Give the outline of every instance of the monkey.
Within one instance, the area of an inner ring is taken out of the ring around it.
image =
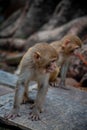
[[[56,68],[57,67],[56,62],[58,58],[58,55],[55,49],[47,43],[37,43],[37,44],[30,48],[29,49],[24,55],[21,61],[20,62],[20,74],[19,74],[16,86],[15,94],[14,98],[14,102],[12,111],[11,111],[7,114],[5,116],[6,119],[13,119],[20,115],[19,113],[20,109],[20,106],[22,102],[30,101],[30,103],[32,99],[29,98],[28,93],[28,83],[31,81],[36,81],[38,85],[38,89],[36,98],[33,105],[32,110],[30,114],[30,117],[32,121],[35,120],[39,120],[40,118],[40,112],[42,112],[42,109],[45,99],[48,89],[49,83],[49,79],[50,73],[52,73]]]
[[[52,43],[49,44],[54,47],[56,50],[59,56],[59,58],[57,62],[57,66],[58,66],[56,70],[52,73],[51,73],[50,77],[49,82],[51,86],[59,87],[64,89],[68,89],[69,88],[65,87],[65,82],[67,73],[70,63],[71,58],[74,54],[76,56],[77,49],[81,47],[82,46],[82,42],[80,38],[78,36],[74,35],[67,34],[67,35],[62,38],[61,40],[52,42]],[[60,81],[58,85],[57,77],[60,73]]]

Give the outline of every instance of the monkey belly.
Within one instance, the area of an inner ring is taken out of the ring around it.
[[[59,75],[60,69],[61,68],[57,67],[54,72],[53,71],[50,75],[49,82],[51,82],[55,81],[58,75]]]

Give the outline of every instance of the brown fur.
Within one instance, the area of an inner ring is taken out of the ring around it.
[[[64,87],[65,85],[65,81],[66,75],[70,61],[71,57],[75,52],[75,50],[79,48],[80,46],[81,48],[82,42],[78,36],[74,35],[65,35],[67,36],[63,36],[65,37],[63,38],[59,41],[52,42],[50,45],[55,48],[59,56],[59,58],[57,62],[58,68],[59,68],[60,66],[61,70],[61,80],[59,84],[57,83],[56,83],[56,87],[62,87],[66,88]],[[58,80],[57,79],[57,77],[59,73],[58,69],[56,71],[51,74],[50,78],[50,82],[51,82]],[[54,83],[54,84],[52,83],[52,87],[53,86],[55,85],[55,82]]]
[[[23,57],[20,63],[20,72],[16,87],[15,95],[14,100],[14,104],[13,108],[11,112],[4,117],[8,119],[10,118],[13,119],[17,116],[19,115],[19,111],[20,105],[23,101],[24,104],[26,101],[32,101],[28,96],[28,83],[31,81],[36,81],[38,85],[38,92],[36,98],[36,99],[32,108],[32,112],[30,114],[30,118],[33,120],[37,120],[41,117],[39,115],[42,110],[42,107],[45,99],[49,84],[49,79],[50,73],[54,71],[56,68],[56,63],[58,56],[58,55],[55,49],[51,46],[46,43],[38,43],[27,51]]]

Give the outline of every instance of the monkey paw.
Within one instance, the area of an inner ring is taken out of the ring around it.
[[[36,121],[40,120],[40,118],[38,110],[35,108],[31,111],[33,112],[30,112],[30,116],[29,119],[33,120],[31,121]]]
[[[50,82],[50,85],[53,87],[60,88],[65,90],[69,90],[70,89],[66,87],[64,83],[60,82],[61,83],[55,82]]]
[[[4,115],[4,116],[6,120],[11,119],[13,120],[14,119],[17,117],[20,117],[20,115],[16,109],[13,109],[12,111],[7,114]]]
[[[58,88],[61,88],[65,90],[69,90],[69,88],[67,88],[63,82],[60,82],[58,86],[60,87]]]

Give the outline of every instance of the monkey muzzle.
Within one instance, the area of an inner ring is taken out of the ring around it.
[[[73,55],[77,56],[80,52],[80,48],[81,47],[77,46],[73,49]]]
[[[56,62],[52,62],[46,66],[46,72],[50,73],[54,72],[57,67]]]

